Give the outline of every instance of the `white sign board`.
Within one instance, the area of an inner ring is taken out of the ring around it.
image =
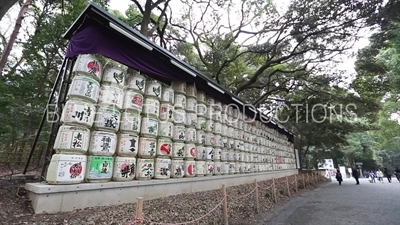
[[[300,166],[299,153],[297,149],[295,149],[296,164],[296,168],[299,169],[300,169]]]
[[[324,163],[320,163],[318,166],[318,169],[327,169],[331,170],[335,168],[334,167],[333,160],[331,159],[324,159]]]

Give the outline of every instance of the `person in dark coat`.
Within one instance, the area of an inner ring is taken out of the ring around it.
[[[358,170],[354,167],[352,169],[352,175],[356,181],[356,185],[357,185],[361,184],[359,182],[359,174]]]
[[[339,169],[338,169],[336,173],[336,178],[339,183],[340,186],[343,180],[342,175]]]
[[[398,166],[396,166],[394,172],[395,170],[396,176],[396,177],[400,184],[400,168],[399,170]]]
[[[385,167],[383,172],[384,174],[387,178],[389,183],[391,183],[391,179],[392,173],[391,175],[390,171],[386,168]]]

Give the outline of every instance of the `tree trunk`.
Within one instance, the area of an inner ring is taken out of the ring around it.
[[[19,33],[25,14],[28,8],[32,3],[32,0],[26,0],[22,7],[21,8],[12,33],[6,47],[0,60],[0,76],[2,76],[9,54],[10,56],[11,51]]]
[[[17,0],[4,0],[0,1],[0,22],[1,20],[10,9],[13,6],[19,1]]]

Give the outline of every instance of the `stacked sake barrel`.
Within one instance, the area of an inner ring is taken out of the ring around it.
[[[197,124],[196,128],[197,138],[197,153],[196,158],[198,167],[203,167],[204,164],[205,171],[204,171],[203,175],[210,176],[214,175],[215,171],[214,156],[214,150],[213,152],[214,144],[214,140],[211,135],[207,135],[207,131],[210,125],[207,120],[210,115],[208,114],[209,106],[207,105],[205,92],[201,91],[197,91],[196,97],[197,99]]]

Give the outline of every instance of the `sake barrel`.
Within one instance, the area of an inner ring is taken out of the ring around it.
[[[173,140],[176,141],[185,141],[186,139],[186,135],[185,137],[186,133],[185,126],[183,125],[175,125],[174,127],[174,131]]]
[[[47,171],[46,178],[47,183],[52,184],[73,184],[82,183],[84,180],[87,162],[87,156],[83,155],[74,155],[54,154],[52,157]]]
[[[72,99],[67,101],[63,109],[61,117],[61,122],[66,124],[73,125],[78,125],[89,128],[93,125],[95,117],[96,111],[94,104],[85,101]]]
[[[140,73],[134,73],[136,74],[131,74],[126,77],[128,77],[127,82],[127,89],[132,90],[134,90],[142,94],[143,94],[146,88],[146,78],[142,75],[138,74]]]
[[[234,136],[232,136],[236,139],[239,139],[239,129],[234,129]]]
[[[149,117],[142,117],[141,126],[141,132],[142,136],[149,137],[153,137],[157,136],[158,132],[158,120],[157,118]]]
[[[212,117],[214,113],[213,107],[211,105],[207,105],[207,110],[205,114],[205,117],[208,119],[212,119]]]
[[[217,134],[215,136],[214,134],[215,140],[215,146],[220,147],[224,147],[221,135]]]
[[[246,164],[247,163],[243,162],[241,163],[240,164],[240,173],[245,173],[246,171]]]
[[[222,147],[227,148],[228,146],[228,138],[223,136],[221,136]]]
[[[86,181],[91,183],[100,182],[105,182],[110,181],[112,177],[113,169],[114,158],[110,156],[88,156],[88,160],[86,170],[85,179]]]
[[[193,112],[187,112],[186,115],[186,126],[189,127],[196,127],[197,125],[198,120],[197,119],[197,113]]]
[[[229,138],[228,141],[228,149],[230,149],[234,150],[235,149],[234,140],[235,139]]]
[[[157,141],[157,149],[156,153],[157,157],[167,157],[171,156],[172,150],[172,140],[167,138],[159,138]]]
[[[191,112],[197,112],[197,100],[195,98],[191,97],[187,97],[186,100],[186,111]]]
[[[209,132],[214,133],[214,121],[210,119],[207,119],[206,122],[206,132]]]
[[[156,154],[157,142],[158,141],[154,138],[148,137],[140,137],[139,140],[139,149],[138,154],[140,158],[154,158]]]
[[[185,143],[183,142],[173,142],[172,147],[172,153],[171,157],[174,158],[179,158],[183,159],[185,156],[186,151],[185,150]]]
[[[183,109],[175,109],[173,113],[174,124],[181,124],[185,125],[186,123],[186,111]]]
[[[123,89],[117,86],[106,85],[102,85],[100,89],[100,92],[98,102],[99,105],[112,106],[114,106],[120,109],[123,107],[124,96],[124,92]]]
[[[158,117],[160,113],[159,111],[160,107],[160,103],[156,98],[152,97],[147,97],[146,99],[145,97],[143,108],[143,112],[142,110],[143,115],[148,115],[146,116],[153,117],[158,118]]]
[[[221,175],[222,169],[222,165],[223,163],[219,161],[215,161],[217,162],[214,162],[214,175]]]
[[[231,148],[228,153],[228,162],[233,162],[235,159],[235,153]]]
[[[223,149],[221,152],[221,157],[220,161],[226,162],[227,160],[228,162],[229,154],[229,153],[227,149]]]
[[[103,131],[93,131],[91,134],[91,139],[89,147],[89,151],[88,151],[90,155],[105,156],[113,156],[116,150],[117,139],[117,135],[114,133]]]
[[[230,126],[228,126],[228,137],[229,137],[233,138],[234,136],[234,128]]]
[[[198,117],[197,118],[197,124],[196,129],[200,130],[204,130],[205,131],[207,127],[207,121],[205,117],[200,116]]]
[[[93,103],[97,103],[99,97],[100,85],[98,81],[91,77],[83,76],[79,75],[74,77],[68,91],[67,97],[70,99],[83,99],[89,102]]]
[[[136,90],[127,90],[124,97],[123,109],[126,111],[135,111],[139,113],[141,113],[143,108],[144,98],[143,100],[143,95]]]
[[[174,103],[174,99],[175,101],[174,97],[175,93],[174,95],[174,90],[172,88],[168,87],[163,87],[162,90],[161,102],[166,103],[173,105]]]
[[[162,92],[162,90],[161,83],[160,83],[156,81],[150,81],[146,83],[146,91],[145,93],[146,97],[153,97],[157,99],[160,99]]]
[[[185,173],[184,164],[184,160],[182,159],[172,159],[171,162],[171,177],[176,178],[181,178],[183,177]]]
[[[212,109],[215,105],[215,99],[211,96],[206,96],[206,104],[210,106]]]
[[[141,180],[148,180],[153,178],[154,176],[154,159],[146,159],[138,158],[137,161],[136,175],[136,179]]]
[[[206,161],[207,160],[209,161],[214,160],[214,150],[212,146],[206,146],[205,149],[206,155],[207,153],[206,157]]]
[[[196,168],[196,172],[195,176],[197,177],[200,176],[204,176],[206,172],[206,162],[204,161],[197,161],[195,162]]]
[[[234,149],[236,150],[240,150],[240,141],[238,139],[234,139]]]
[[[225,175],[229,174],[230,163],[228,162],[223,162],[222,165],[222,169],[221,174]]]
[[[215,120],[214,127],[214,133],[217,134],[222,134],[222,124],[220,122],[216,121]]]
[[[171,164],[171,159],[167,158],[156,158],[155,161],[155,176],[153,176],[157,179],[169,179],[171,176],[171,170],[170,172]]]
[[[195,159],[200,161],[204,161],[207,160],[207,153],[206,153],[204,145],[196,145],[196,157]]]
[[[189,97],[197,98],[197,89],[195,84],[187,84],[186,87],[186,95]]]
[[[117,145],[116,152],[118,156],[125,157],[136,157],[138,152],[139,146],[139,137],[137,134],[125,133],[119,133],[117,136]]]
[[[215,100],[214,107],[215,110],[221,113],[223,111],[222,104],[220,101]]]
[[[207,161],[206,164],[207,167],[206,174],[204,175],[208,176],[212,176],[215,172],[215,163],[211,161]]]
[[[175,93],[180,93],[186,95],[186,88],[187,84],[184,82],[174,81],[171,83],[171,86]]]
[[[243,130],[243,122],[244,121],[240,120],[238,122],[238,128],[241,130]]]
[[[124,113],[123,111],[121,118],[120,131],[124,132],[133,133],[139,133],[141,128],[141,122],[142,118],[141,117],[137,112],[125,111]]]
[[[194,160],[196,156],[196,147],[194,143],[186,143],[185,146],[185,159],[188,160]]]
[[[211,119],[215,120],[216,121],[221,121],[222,117],[222,115],[220,111],[215,111],[215,108],[213,112],[212,111]]]
[[[200,144],[205,145],[206,143],[206,135],[204,131],[202,130],[198,130],[196,131],[197,135],[196,133],[197,139],[197,143]]]
[[[100,106],[97,111],[95,120],[94,124],[94,128],[98,130],[108,130],[115,133],[119,130],[121,117],[121,112],[116,108],[112,107]]]
[[[125,79],[126,73],[125,71],[120,64],[114,63],[115,64],[110,64],[105,66],[102,78],[102,82],[103,84],[107,84],[107,83],[116,85],[122,88],[125,86]]]
[[[174,98],[174,108],[177,109],[186,109],[186,96],[183,94],[179,93],[175,93]]]
[[[236,172],[235,163],[236,162],[230,162],[229,165],[229,174],[234,174]]]
[[[201,91],[197,91],[197,99],[198,103],[204,103],[205,105],[206,101],[206,96],[205,92]]]
[[[206,117],[207,109],[207,105],[203,103],[199,103],[198,101],[197,108],[197,113],[199,117],[202,116],[202,117]]]
[[[83,155],[87,153],[89,147],[90,139],[90,130],[86,128],[82,127],[74,126],[62,125],[58,130],[54,146],[55,152],[61,154],[70,153],[78,155],[81,154]]]
[[[241,151],[235,151],[235,156],[234,161],[237,162],[241,160]]]
[[[73,70],[73,74],[83,74],[88,75],[92,77],[98,81],[100,81],[102,76],[103,70],[101,62],[99,60],[98,61],[94,55],[84,54],[83,55],[79,55],[74,65]]]
[[[221,160],[221,156],[222,150],[221,148],[214,148],[214,159],[212,160],[216,161],[220,161]]]
[[[194,160],[185,160],[184,163],[185,168],[185,172],[184,176],[187,177],[194,177],[196,173],[196,165]]]
[[[172,122],[159,121],[159,132],[158,136],[167,138],[172,139],[173,137],[174,126]]]
[[[206,144],[204,145],[209,146],[214,146],[215,144],[215,138],[214,134],[210,132],[206,132]]]
[[[130,181],[134,180],[135,176],[136,164],[136,158],[134,157],[124,157],[116,156],[114,162],[113,175],[112,177],[114,181]]]
[[[197,139],[196,133],[197,135],[196,129],[192,127],[186,127],[185,130],[186,134],[185,132],[185,141],[188,143],[196,143]]]
[[[221,129],[221,135],[224,136],[228,136],[228,126],[226,124],[222,124]]]
[[[163,102],[165,103],[161,103],[160,105],[159,120],[162,121],[166,121],[173,122],[174,118],[173,115],[174,111],[174,107],[169,103],[167,102]]]

